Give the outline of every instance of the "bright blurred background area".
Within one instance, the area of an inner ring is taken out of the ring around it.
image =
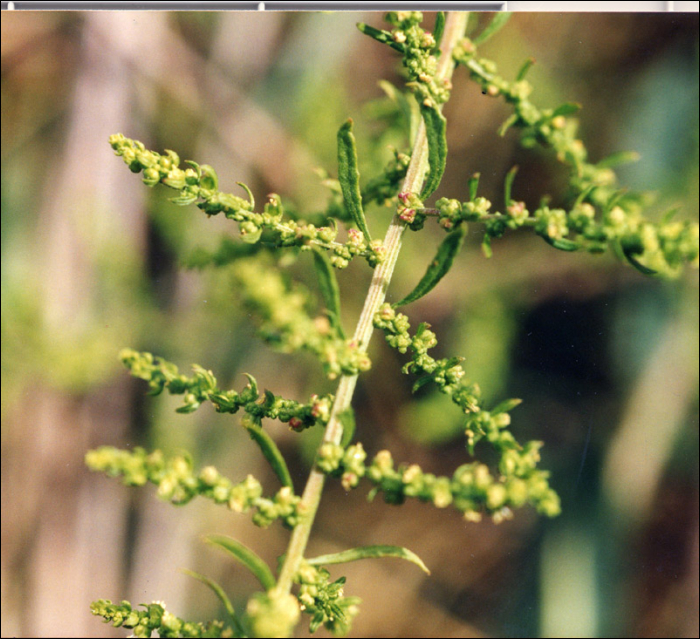
[[[315,168],[336,174],[336,129],[353,117],[363,180],[391,159],[390,145],[406,151],[396,109],[378,84],[383,78],[401,87],[398,58],[354,28],[359,20],[381,28],[381,14],[278,12],[2,12],[2,636],[126,636],[90,616],[90,601],[101,598],[139,603],[162,599],[177,616],[202,621],[219,615],[216,597],[177,568],[189,568],[221,582],[239,607],[257,585],[248,573],[200,542],[203,533],[228,533],[253,548],[273,566],[289,535],[279,524],[261,532],[245,517],[199,499],[180,509],[158,501],[151,486],[133,490],[84,468],[85,451],[101,445],[193,452],[196,467],[213,464],[236,482],[253,473],[272,489],[276,481],[237,420],[206,406],[191,415],[176,415],[177,397],[147,397],[145,385],[129,377],[116,358],[123,346],[150,351],[177,363],[185,374],[194,362],[214,371],[223,388],[242,388],[246,371],[277,394],[304,401],[313,393],[335,392],[311,357],[276,354],[254,338],[254,325],[237,300],[225,270],[183,268],[192,252],[237,232],[231,222],[171,204],[163,187],[150,190],[115,157],[106,140],[117,132],[217,168],[222,190],[238,192],[237,181],[247,183],[260,203],[273,191],[299,211],[321,211],[328,195]],[[409,547],[425,561],[433,575],[387,560],[360,562],[331,572],[348,577],[345,594],[363,597],[352,637],[698,637],[698,272],[689,268],[676,282],[647,278],[613,257],[559,252],[525,231],[505,235],[487,260],[479,249],[484,232],[474,223],[456,265],[430,296],[406,308],[413,325],[428,320],[441,340],[435,356],[463,355],[467,376],[480,384],[489,405],[511,396],[525,399],[512,415],[516,438],[544,440],[543,461],[562,500],[563,515],[547,522],[526,508],[507,523],[467,523],[456,512],[414,502],[395,508],[329,482],[309,548],[309,556],[375,542]],[[698,14],[517,14],[482,50],[508,79],[532,56],[533,101],[542,107],[580,101],[581,132],[594,161],[620,150],[637,150],[642,160],[620,171],[622,184],[658,193],[651,219],[677,205],[679,218],[698,219]],[[370,352],[374,368],[362,377],[354,400],[358,437],[370,454],[389,447],[397,460],[419,463],[426,471],[448,474],[467,460],[459,412],[438,392],[411,393],[411,380],[399,373],[404,360],[375,335]],[[567,175],[550,153],[520,148],[515,130],[500,138],[495,131],[509,113],[507,105],[482,94],[461,68],[448,106],[448,170],[437,195],[466,200],[468,176],[481,172],[481,193],[502,208],[503,179],[513,165],[520,167],[512,192],[532,209],[544,192],[561,202]],[[408,235],[388,297],[394,302],[415,286],[443,235],[430,223],[422,233]],[[284,423],[265,424],[289,459],[297,491],[303,487],[320,432],[291,433]],[[371,275],[366,263],[358,261],[339,274],[346,331],[354,327]],[[367,215],[375,237],[382,237],[393,211],[375,206]],[[308,254],[289,267],[292,276],[316,290]]]

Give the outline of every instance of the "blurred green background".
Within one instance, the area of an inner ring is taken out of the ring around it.
[[[401,82],[397,57],[356,30],[357,20],[381,27],[380,13],[2,12],[2,636],[125,636],[89,615],[93,599],[164,600],[177,615],[200,620],[218,615],[217,601],[201,584],[177,571],[182,566],[218,579],[240,605],[257,585],[250,575],[200,542],[201,533],[230,533],[272,563],[285,548],[288,533],[278,525],[261,532],[245,517],[197,500],[182,510],[157,501],[152,489],[129,489],[83,468],[85,450],[103,444],[193,451],[196,466],[212,463],[235,481],[252,472],[273,489],[274,478],[237,422],[206,407],[188,416],[175,415],[176,397],[151,397],[119,367],[116,354],[125,346],[156,352],[187,370],[195,362],[213,370],[224,388],[241,388],[245,371],[276,393],[305,401],[312,392],[334,392],[311,358],[276,354],[253,339],[254,328],[229,286],[225,272],[183,270],[181,264],[196,247],[213,247],[232,224],[168,202],[165,188],[148,189],[113,155],[106,138],[115,131],[216,167],[224,191],[246,182],[260,201],[273,190],[303,211],[321,210],[327,195],[313,169],[321,166],[335,174],[335,133],[346,117],[354,117],[363,178],[390,158],[388,145],[407,146],[394,129],[382,132],[396,118],[377,82]],[[526,400],[513,414],[516,438],[544,440],[543,463],[562,499],[563,515],[545,522],[526,509],[502,525],[465,523],[457,513],[414,502],[395,509],[329,482],[308,552],[313,555],[371,542],[408,546],[431,567],[432,577],[388,559],[333,570],[348,577],[345,593],[364,598],[352,636],[698,637],[698,273],[690,270],[674,283],[646,278],[611,257],[561,253],[524,231],[495,242],[492,260],[481,256],[479,225],[471,225],[466,249],[449,275],[430,296],[407,308],[412,322],[430,321],[440,340],[438,356],[463,354],[468,375],[484,388],[486,402],[514,396]],[[652,217],[677,204],[683,217],[698,218],[698,14],[586,14],[518,14],[482,50],[510,78],[529,55],[538,61],[529,74],[538,106],[580,101],[582,134],[594,161],[617,150],[638,150],[643,160],[621,172],[623,184],[659,192]],[[371,347],[373,370],[361,377],[355,399],[359,438],[370,454],[387,447],[397,460],[420,463],[427,471],[449,474],[466,459],[459,417],[444,396],[410,392],[411,380],[398,373],[403,361],[376,336]],[[514,163],[520,166],[513,195],[533,206],[544,192],[562,198],[565,172],[548,153],[520,149],[515,131],[500,139],[494,131],[509,113],[506,105],[484,96],[460,69],[447,107],[449,166],[438,195],[466,199],[466,177],[480,170],[482,193],[500,208],[503,178]],[[408,237],[388,296],[395,301],[415,285],[443,235],[432,225]],[[318,433],[293,434],[283,424],[266,424],[288,456],[298,491],[303,486]],[[371,273],[359,260],[339,274],[347,330],[355,325]],[[392,211],[373,208],[368,223],[380,238]],[[294,277],[314,282],[309,258],[293,265]]]

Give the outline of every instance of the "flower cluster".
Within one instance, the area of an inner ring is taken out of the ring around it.
[[[406,315],[396,312],[389,303],[384,303],[374,317],[374,326],[384,332],[387,343],[402,354],[411,349],[412,360],[403,367],[402,372],[423,375],[417,382],[417,387],[432,381],[436,384],[441,392],[450,395],[452,401],[460,407],[465,414],[479,411],[478,403],[481,391],[477,384],[463,382],[464,370],[460,364],[461,358],[455,357],[436,360],[426,352],[437,344],[437,339],[427,323],[421,323],[413,336],[409,334],[410,324]]]
[[[496,523],[512,517],[512,510],[531,503],[541,514],[551,517],[560,514],[560,500],[548,483],[548,472],[536,469],[541,442],[530,442],[522,448],[516,444],[503,453],[499,467],[499,475],[494,475],[485,464],[477,462],[461,465],[451,477],[424,472],[417,464],[402,464],[395,468],[390,451],[380,450],[369,463],[365,465],[366,453],[360,443],[352,445],[346,449],[331,443],[323,444],[317,457],[317,467],[324,473],[340,477],[346,491],[356,487],[363,477],[374,486],[370,499],[378,492],[382,493],[385,501],[390,504],[402,504],[408,496],[432,503],[440,509],[452,505],[470,521],[480,521],[484,513],[490,515]]]
[[[426,352],[437,344],[437,339],[427,323],[421,323],[413,336],[409,332],[410,324],[406,315],[397,312],[388,304],[383,304],[375,315],[374,326],[384,332],[388,344],[403,354],[411,350],[412,359],[402,368],[403,372],[422,375],[414,385],[414,389],[432,381],[442,393],[449,395],[466,415],[465,433],[470,454],[479,440],[486,439],[500,455],[499,468],[501,476],[497,481],[488,474],[488,481],[474,483],[462,477],[465,467],[481,474],[488,473],[488,467],[481,465],[468,465],[457,470],[461,476],[453,478],[451,485],[459,487],[463,485],[490,487],[488,492],[469,496],[465,503],[469,505],[483,503],[490,513],[496,511],[499,505],[517,507],[527,502],[533,503],[541,513],[553,516],[559,513],[559,498],[548,484],[548,473],[536,470],[541,442],[530,442],[522,447],[507,429],[511,422],[509,412],[521,402],[516,399],[506,400],[488,412],[479,405],[480,391],[478,384],[463,382],[464,371],[457,357],[436,360]],[[449,502],[446,480],[437,481],[433,478],[426,481],[420,468],[412,466],[415,470],[407,477],[413,482],[415,473],[420,489],[429,491],[418,496],[439,503]],[[326,451],[327,460],[319,467],[326,472],[333,472],[332,466],[345,465],[353,459],[348,448],[337,460],[338,451]],[[343,472],[343,485],[353,487],[353,475],[362,476],[356,467]],[[395,476],[392,466],[388,465],[390,487]],[[406,476],[402,474],[399,487],[407,482]],[[365,451],[352,451],[355,456],[361,456]],[[405,492],[402,488],[398,493],[402,499]],[[483,502],[474,501],[479,495]]]
[[[346,579],[342,577],[330,583],[330,574],[326,569],[313,566],[303,561],[294,580],[300,585],[298,596],[301,606],[301,610],[312,617],[309,625],[310,633],[314,632],[322,625],[336,636],[344,636],[349,632],[352,619],[358,614],[360,599],[356,597],[343,597],[343,589]]]
[[[212,167],[187,161],[189,168],[180,168],[180,157],[173,151],[167,150],[165,155],[146,149],[143,143],[127,138],[121,134],[110,135],[110,143],[116,154],[122,157],[133,173],[144,172],[143,183],[152,187],[159,183],[179,191],[179,196],[170,199],[175,204],[184,206],[195,203],[209,216],[221,213],[238,223],[241,239],[250,244],[261,242],[268,246],[283,247],[299,247],[303,250],[309,250],[314,246],[329,250],[336,259],[331,261],[336,266],[343,269],[354,256],[363,256],[373,268],[385,258],[380,241],[361,244],[351,241],[345,244],[336,242],[337,230],[334,225],[321,227],[284,217],[284,208],[278,195],[274,194],[269,195],[262,213],[254,213],[254,200],[248,186],[240,185],[248,194],[249,200],[218,190],[218,179]]]
[[[640,211],[629,207],[625,210],[617,205],[599,214],[591,203],[578,199],[569,211],[544,205],[532,212],[528,211],[524,202],[510,200],[505,213],[489,213],[492,203],[484,197],[478,197],[471,201],[462,203],[454,199],[442,198],[436,202],[435,209],[418,209],[423,215],[434,214],[438,217],[439,224],[448,230],[464,222],[474,221],[485,223],[485,231],[488,237],[501,237],[506,230],[528,226],[555,248],[568,251],[583,249],[593,253],[602,253],[611,245],[619,245],[627,259],[637,268],[645,272],[650,271],[668,276],[677,275],[685,262],[698,266],[699,244],[698,224],[690,221],[681,222],[667,219],[658,224],[651,223],[642,216]]]
[[[115,627],[122,627],[133,630],[133,637],[151,637],[154,630],[161,637],[232,637],[241,636],[232,628],[219,621],[212,621],[205,624],[198,622],[186,622],[166,610],[164,602],[154,602],[148,605],[142,604],[145,610],[134,610],[129,601],[123,601],[119,604],[114,604],[109,600],[100,600],[92,602],[91,607],[92,614],[103,618],[106,623],[110,623]]]
[[[370,368],[371,362],[365,351],[359,348],[354,341],[341,338],[327,317],[323,316],[311,318],[306,310],[308,295],[301,286],[290,287],[278,270],[264,267],[260,260],[243,260],[236,261],[232,269],[234,279],[246,305],[261,318],[260,333],[263,338],[285,352],[304,350],[311,352],[319,358],[329,379],[334,379],[341,375],[355,375]],[[362,232],[351,228],[350,235],[362,243]]]
[[[467,37],[454,50],[453,56],[456,62],[465,66],[469,71],[471,76],[481,87],[484,94],[494,97],[503,96],[506,101],[513,105],[514,113],[506,121],[499,131],[502,135],[511,125],[525,129],[523,142],[527,147],[539,144],[553,148],[559,160],[575,168],[575,172],[582,180],[579,185],[580,190],[585,190],[590,186],[613,186],[616,180],[615,175],[608,167],[596,167],[587,163],[587,151],[582,141],[576,137],[577,122],[567,116],[577,112],[581,106],[573,103],[567,103],[556,109],[539,109],[529,99],[533,87],[523,78],[533,61],[528,60],[515,81],[509,82],[497,74],[497,66],[493,61],[477,57],[476,45]]]
[[[183,405],[176,410],[182,413],[191,413],[206,401],[210,401],[219,413],[235,413],[241,408],[250,416],[257,419],[267,418],[276,419],[289,424],[294,430],[300,431],[318,424],[324,424],[328,422],[333,399],[332,395],[312,395],[309,402],[305,404],[278,396],[267,390],[261,395],[254,377],[248,375],[248,384],[241,392],[220,389],[212,372],[197,365],[193,366],[194,375],[190,377],[180,374],[176,365],[146,352],[138,352],[131,349],[124,349],[120,354],[120,359],[129,370],[133,376],[148,382],[151,395],[159,395],[165,388],[172,395],[183,395]]]
[[[449,99],[452,86],[450,65],[438,64],[438,56],[442,55],[439,46],[445,25],[444,13],[438,13],[435,24],[435,35],[424,31],[420,25],[423,15],[419,12],[401,11],[387,13],[384,19],[394,26],[393,31],[379,30],[364,24],[358,24],[359,30],[378,41],[388,45],[402,54],[402,62],[408,73],[408,81],[405,86],[414,93],[425,128],[429,167],[423,182],[422,196],[426,198],[437,189],[445,169],[447,153],[446,120],[441,111],[441,105]]]
[[[386,32],[403,55],[403,64],[409,75],[409,82],[407,86],[412,89],[418,102],[426,107],[433,108],[448,101],[451,87],[450,80],[437,81],[436,77],[437,67],[437,60],[435,56],[437,45],[435,37],[420,26],[423,17],[421,12],[404,11],[386,13],[385,20],[395,27],[391,32]]]
[[[580,106],[569,102],[555,109],[539,109],[528,99],[533,87],[523,78],[532,61],[527,61],[514,83],[497,75],[497,67],[492,61],[477,57],[475,44],[466,37],[455,50],[454,59],[467,67],[472,78],[480,84],[485,95],[502,96],[515,108],[500,130],[501,135],[512,125],[524,129],[522,143],[526,146],[542,145],[554,150],[559,160],[570,167],[570,189],[576,201],[570,211],[542,206],[530,214],[523,203],[506,198],[506,214],[487,214],[491,204],[484,198],[462,204],[445,198],[436,204],[441,224],[447,228],[466,220],[485,221],[487,237],[499,237],[506,229],[528,225],[554,247],[570,251],[582,248],[591,252],[603,252],[611,242],[618,245],[629,262],[644,273],[677,274],[685,261],[698,266],[698,224],[689,221],[679,222],[666,218],[657,225],[642,217],[641,203],[645,198],[618,189],[613,165],[636,160],[636,154],[622,153],[593,164],[588,161],[585,145],[576,137],[577,122],[570,117]],[[574,238],[567,237],[571,233],[577,234]]]
[[[166,458],[159,449],[149,454],[139,446],[132,451],[119,450],[113,447],[104,446],[86,453],[85,463],[91,470],[104,472],[111,477],[121,477],[123,484],[130,486],[141,486],[149,482],[158,486],[157,496],[176,505],[186,504],[198,495],[220,504],[227,504],[230,509],[236,512],[245,512],[254,508],[253,523],[265,528],[278,518],[291,527],[296,526],[302,516],[299,507],[300,498],[287,486],[282,487],[272,499],[263,497],[261,484],[251,475],[241,482],[235,484],[221,474],[212,466],[206,466],[198,473],[194,472],[191,459],[182,455]]]

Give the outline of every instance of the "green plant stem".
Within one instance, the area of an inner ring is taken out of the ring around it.
[[[359,349],[366,349],[372,336],[373,328],[372,320],[384,300],[400,250],[402,237],[407,225],[395,214],[383,242],[386,252],[385,260],[376,268],[354,335],[354,340]],[[305,518],[294,528],[276,587],[278,593],[289,593],[304,554],[324,485],[325,475],[314,468],[311,472],[302,497],[301,506]],[[436,75],[438,79],[450,79],[455,66],[452,56],[453,49],[464,35],[468,18],[468,12],[450,12],[447,18],[440,48],[441,52]],[[339,415],[350,407],[358,375],[341,377],[329,421],[326,428],[323,441],[339,444],[343,429]],[[419,193],[422,187],[428,155],[428,149],[424,122],[421,120],[406,176],[402,188],[403,192]]]

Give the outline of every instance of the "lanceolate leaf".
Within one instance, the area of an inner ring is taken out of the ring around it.
[[[555,248],[561,250],[571,252],[579,250],[581,247],[577,242],[563,238],[561,239],[555,239],[544,236],[543,235],[543,239],[549,244]]]
[[[428,374],[421,377],[413,384],[411,393],[415,393],[416,392],[425,385],[433,381],[434,377],[433,375]]]
[[[240,634],[243,630],[236,615],[233,605],[221,586],[213,580],[196,572],[186,569],[180,569],[186,574],[200,581],[206,585],[212,590],[223,605],[229,616],[232,623]]]
[[[489,412],[493,415],[509,412],[516,407],[522,403],[521,399],[514,398],[512,399],[507,399],[500,403]]]
[[[531,67],[535,62],[534,58],[530,57],[524,62],[519,71],[516,77],[516,81],[520,81],[524,80],[528,72]]]
[[[319,286],[325,306],[328,312],[331,324],[336,330],[341,337],[344,337],[342,328],[340,322],[340,294],[335,272],[328,258],[325,253],[319,250],[314,250],[313,253],[315,267],[319,282]]]
[[[571,115],[577,113],[581,109],[581,105],[577,103],[569,102],[563,104],[554,110],[551,117],[564,116]]]
[[[462,224],[448,234],[440,246],[434,259],[430,264],[425,274],[411,293],[398,302],[393,305],[396,308],[418,300],[432,290],[447,273],[450,269],[453,263],[454,259],[461,247],[465,237],[467,229],[466,224]]]
[[[341,445],[344,449],[350,444],[354,435],[356,426],[354,412],[351,406],[340,413],[338,417],[343,427]]]
[[[372,27],[363,23],[357,23],[358,29],[363,33],[382,43],[387,44],[394,49],[403,54],[404,49],[403,45],[394,41],[389,33]]]
[[[256,577],[266,591],[272,589],[276,583],[274,576],[268,565],[252,550],[231,537],[220,535],[212,535],[205,538],[207,543],[220,547],[248,568]]]
[[[441,11],[437,13],[433,30],[433,36],[435,40],[435,49],[438,50],[443,36],[446,19],[445,12]]]
[[[284,459],[273,439],[261,427],[258,419],[253,418],[251,419],[244,419],[242,423],[248,432],[251,438],[257,443],[265,457],[280,480],[283,485],[293,489],[292,479]]]
[[[658,271],[652,269],[642,264],[636,259],[632,253],[623,249],[623,253],[630,264],[636,269],[640,272],[645,275],[654,275],[658,273]]]
[[[492,258],[493,252],[491,242],[491,235],[486,234],[482,241],[481,247],[483,255],[488,259]]]
[[[419,566],[426,574],[430,574],[429,570],[418,556],[410,550],[402,547],[386,545],[374,545],[355,548],[340,552],[308,559],[306,562],[312,565],[321,566],[344,563],[369,558],[395,557],[404,559]]]
[[[446,120],[440,111],[433,107],[427,107],[421,104],[420,109],[426,128],[426,134],[428,145],[428,153],[429,169],[421,195],[421,199],[426,199],[438,188],[445,169],[447,153],[446,130]]]
[[[251,207],[251,210],[254,210],[255,206],[255,201],[254,196],[250,188],[245,184],[241,182],[236,182],[241,188],[245,190],[249,198],[250,203]]]
[[[506,133],[513,125],[517,123],[519,119],[518,115],[514,113],[509,116],[502,124],[498,129],[497,133],[500,137],[504,137]]]
[[[491,21],[478,36],[473,39],[473,43],[476,45],[480,45],[489,39],[499,31],[507,22],[512,15],[508,12],[497,12]]]
[[[639,161],[640,157],[640,154],[636,152],[626,151],[614,153],[595,164],[597,168],[612,168],[618,166]]]
[[[474,201],[477,195],[480,178],[480,173],[478,172],[472,175],[469,179],[468,185],[469,189],[469,201]]]
[[[353,121],[349,118],[340,128],[338,134],[338,176],[345,205],[359,229],[364,235],[367,241],[371,240],[362,205],[362,200],[359,182],[359,174],[355,139],[352,130]]]
[[[513,182],[518,170],[518,166],[513,166],[509,171],[506,176],[505,183],[505,194],[504,192],[505,200],[505,205],[506,207],[510,205],[511,197],[512,186]]]

